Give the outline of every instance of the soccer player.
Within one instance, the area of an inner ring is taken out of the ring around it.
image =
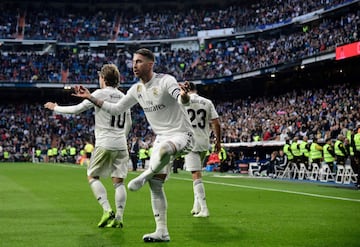
[[[188,86],[189,89],[190,103],[186,108],[194,131],[194,147],[192,151],[185,155],[185,164],[186,170],[192,172],[194,199],[194,203],[191,212],[194,217],[209,217],[209,212],[206,201],[205,190],[202,180],[202,165],[210,146],[210,138],[211,130],[212,128],[215,138],[215,146],[214,152],[219,153],[221,149],[221,142],[219,116],[212,101],[204,97],[198,95],[195,84],[191,82],[185,82]]]
[[[131,119],[130,110],[119,112],[116,114],[110,114],[99,107],[95,106],[95,148],[91,157],[87,172],[88,180],[91,188],[98,202],[103,209],[103,215],[97,227],[108,227],[123,228],[123,217],[127,196],[124,180],[126,178],[128,169],[127,167],[129,158],[126,139],[131,127]],[[95,90],[91,95],[108,102],[116,102],[123,98],[124,94],[117,89],[120,79],[120,74],[117,67],[112,64],[105,64],[99,73],[99,79],[100,89]],[[60,106],[52,102],[47,102],[44,106],[49,109],[59,113],[78,114],[94,107],[94,106],[89,100],[84,100],[80,103],[72,106]],[[116,212],[114,213],[108,199],[106,190],[99,177],[107,177],[111,175],[115,191],[115,198]]]
[[[155,73],[153,69],[155,61],[155,56],[149,49],[141,48],[134,53],[133,58],[133,71],[135,76],[141,80],[131,87],[123,98],[115,104],[103,100],[90,94],[88,89],[81,85],[76,87],[74,96],[88,99],[102,109],[114,114],[118,114],[130,108],[138,102],[142,108],[151,127],[156,135],[153,148],[152,154],[149,161],[149,168],[128,183],[128,187],[130,191],[137,191],[147,182],[149,183],[151,195],[151,203],[156,225],[156,229],[154,233],[145,234],[143,237],[144,242],[166,242],[170,241],[167,225],[167,201],[163,186],[165,180],[170,171],[170,160],[171,156],[177,156],[191,151],[193,143],[193,136],[191,124],[184,106],[189,103],[188,88],[183,84],[178,84],[175,78],[171,75]]]

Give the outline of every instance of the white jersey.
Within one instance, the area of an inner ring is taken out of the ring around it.
[[[131,127],[131,119],[130,110],[124,111],[118,114],[112,115],[98,107],[95,107],[89,100],[85,100],[80,103],[76,105],[72,106],[56,106],[54,111],[61,113],[74,114],[78,114],[94,107],[95,108],[95,147],[102,147],[106,149],[113,150],[127,150],[127,141],[126,139]],[[117,103],[121,98],[125,97],[123,93],[117,89],[112,87],[106,87],[102,89],[98,89],[92,93],[93,96],[108,102]]]
[[[211,120],[219,118],[218,114],[211,100],[205,98],[193,92],[190,96],[190,104],[186,108],[193,128],[195,144],[194,145],[193,151],[208,151],[210,144],[210,134],[211,130],[210,126]]]
[[[149,123],[156,135],[170,135],[178,133],[192,132],[191,125],[184,107],[180,102],[180,89],[176,80],[173,76],[166,74],[160,74],[154,73],[153,78],[145,84],[141,82],[139,82],[131,86],[124,98],[116,104],[111,104],[105,101],[102,107],[103,109],[112,113],[112,114],[116,114],[130,108],[137,103],[142,107]]]

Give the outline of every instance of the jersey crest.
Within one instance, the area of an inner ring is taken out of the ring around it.
[[[137,85],[137,95],[138,99],[142,98],[141,92],[142,88],[142,85],[138,84],[140,85]]]
[[[143,86],[139,84],[138,86],[137,84],[137,91],[138,93],[141,92],[142,87]]]
[[[153,94],[154,96],[158,96],[159,95],[159,91],[158,88],[154,87],[156,88],[153,88]]]

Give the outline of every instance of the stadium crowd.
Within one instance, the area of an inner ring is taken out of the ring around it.
[[[348,84],[342,85],[330,85],[325,89],[319,89],[295,91],[276,97],[264,97],[256,99],[241,99],[234,102],[223,102],[217,106],[217,110],[222,113],[221,119],[222,129],[226,130],[223,135],[223,143],[242,142],[247,142],[259,140],[275,140],[284,141],[287,137],[291,139],[295,136],[307,136],[311,139],[315,138],[324,140],[328,138],[336,139],[337,135],[341,133],[344,134],[349,127],[353,128],[360,123],[359,105],[360,95],[359,87],[352,87]]]
[[[225,41],[213,40],[199,51],[194,51],[187,49],[172,49],[168,47],[162,47],[157,53],[155,70],[174,75],[179,81],[188,80],[216,78],[238,74],[285,63],[296,61],[300,59],[334,50],[337,45],[349,43],[359,40],[358,31],[360,22],[358,9],[352,11],[335,18],[323,19],[320,23],[316,22],[294,30],[290,33],[265,36],[258,36],[243,39],[229,38]],[[0,81],[21,82],[56,82],[93,83],[97,78],[97,72],[103,63],[113,63],[118,66],[122,76],[122,82],[135,82],[131,68],[131,57],[126,48],[106,47],[95,49],[66,44],[68,45],[56,45],[53,51],[39,53],[34,51],[30,47],[28,51],[20,50],[2,48],[0,54]],[[339,1],[306,1],[308,8],[313,8],[328,4],[337,4]],[[295,3],[291,11],[283,11],[291,15],[297,15],[296,6],[300,1],[290,1]],[[229,19],[222,22],[231,24],[232,15],[223,15]],[[35,28],[40,25],[32,25],[27,29]],[[273,11],[277,14],[282,11]],[[182,20],[186,23],[186,18]],[[213,28],[218,26],[213,24]]]
[[[144,40],[178,38],[196,36],[198,31],[233,27],[235,32],[254,31],[253,35],[246,35],[242,38],[230,37],[223,39],[212,39],[200,45],[200,50],[180,49],[172,49],[170,45],[160,45],[155,52],[156,56],[155,71],[172,74],[180,81],[219,78],[293,62],[312,56],[334,51],[336,46],[359,40],[360,11],[357,7],[347,12],[338,12],[334,15],[288,29],[284,28],[275,32],[262,34],[260,26],[284,23],[288,20],[323,8],[328,9],[350,1],[343,0],[335,1],[327,0],[285,1],[279,0],[275,7],[273,1],[260,1],[251,5],[225,5],[220,8],[208,8],[174,9],[163,11],[157,9],[127,10],[112,9],[92,11],[88,9],[75,9],[63,11],[50,7],[27,7],[25,12],[20,6],[0,4],[3,14],[0,18],[0,39],[16,39],[57,40],[56,44],[50,45],[48,50],[39,51],[36,46],[10,46],[0,45],[0,82],[49,82],[96,83],[98,76],[97,72],[103,64],[112,63],[118,66],[121,74],[121,82],[131,83],[135,81],[132,70],[131,45],[121,48],[114,46],[100,47],[82,46],[72,42],[82,40],[94,41],[105,40]],[[309,139],[324,142],[329,139],[336,140],[339,135],[346,136],[349,130],[353,130],[360,124],[359,107],[360,85],[336,84],[323,89],[305,89],[270,97],[245,98],[216,102],[222,126],[222,143],[244,143],[274,140],[284,142],[289,139],[308,137]],[[10,161],[30,161],[35,149],[35,159],[58,162],[79,162],[86,142],[93,139],[94,124],[91,110],[79,116],[53,114],[43,109],[42,104],[8,104],[0,106],[0,159]],[[142,148],[150,148],[155,136],[144,119],[144,113],[136,106],[132,110],[133,126],[128,139],[138,138]],[[241,159],[240,150],[229,150],[229,157]]]
[[[311,140],[316,139],[324,142],[327,138],[336,139],[339,134],[346,136],[347,130],[353,129],[360,124],[360,111],[359,106],[356,102],[360,102],[360,85],[336,84],[324,89],[310,89],[290,92],[277,96],[240,99],[230,101],[216,102],[216,108],[220,115],[222,134],[222,143],[229,143],[278,140],[283,142],[287,139],[306,136]],[[61,150],[71,147],[76,147],[76,155],[80,155],[87,139],[93,140],[93,132],[94,124],[91,110],[78,116],[54,114],[43,109],[42,104],[9,104],[0,106],[0,157],[4,160],[4,152],[8,151],[8,160],[22,160],[31,158],[32,148],[41,150],[41,155],[45,157],[49,149],[56,148],[59,158],[61,158]],[[129,144],[132,137],[138,137],[141,146],[150,147],[154,137],[153,133],[144,119],[144,114],[139,107],[134,107],[132,111],[133,125],[129,135]]]
[[[187,7],[174,5],[170,8],[163,8],[159,10],[158,6],[139,6],[135,7],[121,4],[106,8],[102,6],[92,9],[85,5],[81,8],[62,6],[50,7],[32,5],[6,4],[0,5],[2,14],[0,18],[0,38],[7,39],[16,38],[19,31],[18,19],[23,18],[24,24],[24,39],[46,39],[64,42],[72,42],[80,40],[107,40],[111,39],[126,40],[140,40],[176,38],[196,36],[198,31],[233,27],[236,32],[254,30],[259,26],[275,24],[321,9],[333,8],[343,3],[352,2],[351,0],[307,0],[303,1],[297,0],[292,1],[278,0],[275,5],[273,1],[262,1],[243,2],[239,4],[226,4],[226,0],[222,5],[202,5],[194,7]]]

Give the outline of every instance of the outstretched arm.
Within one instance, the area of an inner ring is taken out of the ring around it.
[[[52,102],[48,102],[44,104],[44,107],[48,109],[52,110],[59,113],[72,114],[78,114],[83,112],[93,107],[93,104],[88,101],[89,100],[85,100],[80,103],[76,105],[64,106],[60,106],[56,103]]]
[[[53,111],[54,109],[57,105],[57,103],[53,102],[48,102],[44,104],[44,107],[48,109]]]
[[[72,95],[80,98],[87,99],[95,105],[101,108],[104,102],[103,100],[98,99],[91,95],[91,94],[88,89],[81,85],[76,85],[74,88],[74,92]]]
[[[72,95],[77,97],[86,99],[88,100],[96,106],[109,113],[114,115],[115,114],[119,114],[129,109],[135,104],[137,103],[137,99],[130,94],[129,93],[130,92],[132,88],[129,89],[128,93],[116,103],[107,102],[103,100],[97,98],[90,94],[89,90],[81,85],[79,86],[75,86],[75,91]]]

